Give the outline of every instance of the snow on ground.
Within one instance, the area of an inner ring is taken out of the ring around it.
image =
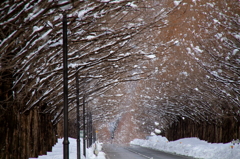
[[[207,159],[240,159],[240,144],[236,144],[228,143],[224,144],[220,143],[209,143],[194,137],[192,138],[187,138],[181,139],[174,141],[169,142],[167,138],[160,136],[149,136],[147,140],[139,139],[135,139],[129,143],[133,145],[138,145],[163,151],[187,156],[191,156],[196,158]],[[47,155],[40,156],[37,158],[28,158],[31,159],[63,159],[63,139],[58,139],[58,141],[54,147],[53,146],[52,152],[47,152]],[[93,146],[87,149],[87,157],[81,156],[81,159],[105,159],[105,153],[101,151],[102,148],[101,143],[96,142]],[[70,145],[69,146],[69,159],[76,159],[77,157],[76,146],[77,148],[76,139],[69,138]],[[94,150],[98,154],[97,157],[94,153]],[[82,149],[82,144],[81,147]]]
[[[224,144],[220,143],[209,143],[207,142],[194,137],[192,138],[187,138],[181,139],[174,141],[169,142],[167,138],[160,136],[150,136],[149,138],[145,140],[141,139],[134,139],[134,140],[130,142],[130,144],[135,145],[139,145],[143,147],[147,147],[167,152],[179,154],[187,156],[191,156],[196,158],[207,159],[240,159],[240,145],[238,144],[233,145],[232,143],[228,143]]]
[[[63,139],[58,139],[58,141],[54,147],[53,145],[52,152],[47,152],[47,155],[43,155],[38,157],[39,158],[28,158],[31,159],[63,159]],[[83,156],[81,156],[81,159],[106,159],[105,157],[105,153],[101,151],[102,148],[101,143],[97,142],[93,145],[93,146],[87,149],[86,154],[86,158]],[[69,138],[69,143],[70,141],[69,148],[69,159],[77,159],[77,146],[76,139],[72,138]],[[94,150],[98,155],[97,156],[94,154]],[[81,148],[83,147],[81,143]],[[81,152],[83,152],[82,149]]]

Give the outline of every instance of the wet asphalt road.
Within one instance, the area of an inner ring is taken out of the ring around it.
[[[147,148],[145,148],[138,146],[121,146],[113,144],[106,144],[104,145],[103,146],[103,150],[106,154],[107,155],[107,159],[194,159],[190,157],[189,157],[172,154]]]

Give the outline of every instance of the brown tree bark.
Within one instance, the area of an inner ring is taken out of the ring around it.
[[[183,119],[179,117],[178,120],[173,123],[165,132],[165,136],[171,141],[187,137],[198,137],[199,139],[207,141],[211,143],[225,143],[230,142],[234,139],[239,139],[240,137],[240,126],[239,119],[237,120],[233,117],[224,117],[222,118],[220,123],[209,123],[205,121],[197,122],[195,122],[188,118]]]
[[[9,110],[1,117],[0,121],[1,125],[0,126],[1,146],[0,159],[26,159],[30,157],[36,157],[39,155],[46,154],[47,151],[51,151],[52,146],[56,143],[57,139],[56,132],[56,127],[51,123],[52,116],[48,114],[41,114],[38,109],[39,108],[34,108],[34,109],[25,114],[21,114],[15,110]]]

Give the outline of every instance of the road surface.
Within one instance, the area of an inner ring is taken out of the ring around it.
[[[121,146],[113,144],[106,144],[104,145],[103,146],[103,150],[106,154],[107,155],[107,159],[194,159],[190,157],[189,157],[172,154],[147,148],[145,148],[138,146]]]

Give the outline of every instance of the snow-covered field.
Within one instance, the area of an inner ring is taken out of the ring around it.
[[[136,139],[131,142],[131,144],[135,145],[139,145],[145,147],[147,147],[159,150],[183,155],[190,156],[197,158],[206,159],[240,159],[240,145],[238,144],[233,145],[232,143],[228,143],[224,144],[220,143],[209,143],[205,141],[201,140],[197,138],[187,138],[181,139],[174,141],[169,142],[167,138],[160,136],[152,136],[148,138],[150,139],[145,140],[141,139]]]
[[[43,155],[38,157],[39,158],[28,158],[31,159],[63,159],[63,139],[58,139],[58,141],[54,147],[53,146],[52,152],[47,152],[47,155]],[[86,154],[86,158],[83,156],[81,156],[81,159],[105,159],[105,155],[101,150],[102,148],[101,143],[96,142],[93,146],[87,149]],[[69,159],[77,159],[77,146],[76,139],[72,138],[69,138],[70,145],[69,146]],[[94,151],[98,153],[97,157],[93,152],[95,152]],[[82,145],[81,143],[81,147],[82,149]],[[82,150],[81,151],[82,153]]]

